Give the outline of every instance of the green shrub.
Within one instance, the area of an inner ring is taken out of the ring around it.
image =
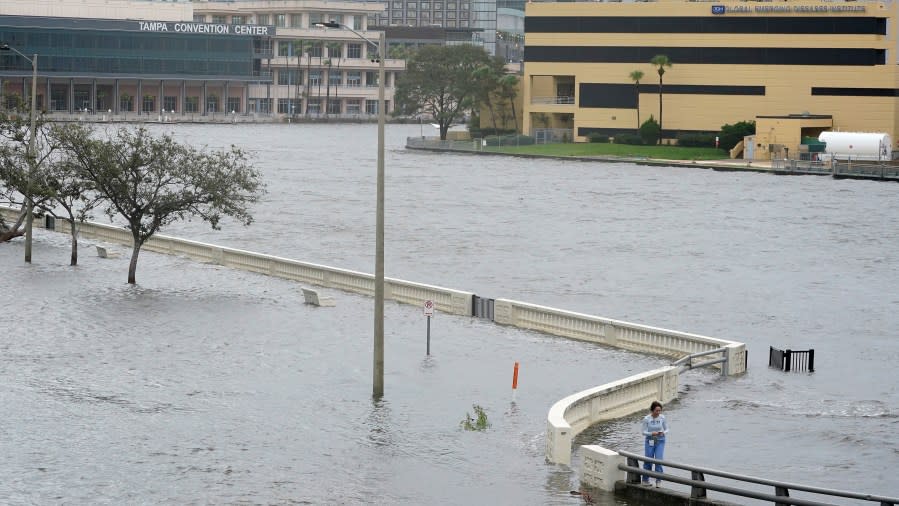
[[[592,132],[587,135],[588,141],[591,143],[609,143],[609,135],[601,134],[596,132]]]
[[[707,133],[682,133],[677,136],[677,142],[678,146],[689,147],[715,147],[715,134]]]
[[[474,418],[470,413],[466,412],[466,416],[459,425],[466,430],[473,431],[483,431],[490,427],[486,412],[481,406],[474,404],[473,409],[475,414]]]
[[[640,126],[639,133],[640,138],[642,139],[644,144],[653,145],[657,143],[660,137],[661,128],[659,124],[651,114],[650,117]]]
[[[729,151],[747,136],[756,134],[756,126],[755,121],[741,121],[732,125],[728,124],[723,125],[719,134],[719,147],[724,150]]]
[[[643,145],[643,139],[638,135],[631,133],[620,133],[615,135],[614,140],[614,144],[637,145]]]

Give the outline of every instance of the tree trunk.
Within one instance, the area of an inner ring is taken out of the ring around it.
[[[129,262],[128,283],[130,284],[136,284],[136,271],[137,263],[141,245],[135,237],[130,263]]]
[[[330,111],[329,113],[330,107],[330,91],[331,69],[331,60],[329,60],[328,68],[326,77],[327,81],[326,88],[325,117],[329,117]]]
[[[447,136],[447,133],[450,126],[449,123],[439,122],[440,128],[440,140],[446,140]]]
[[[24,222],[25,216],[26,214],[23,207],[15,223],[6,230],[0,229],[0,243],[9,241],[16,237],[22,236],[26,233],[21,227]]]
[[[636,115],[637,119],[636,132],[639,136],[639,130],[641,125],[640,118],[640,103],[639,82],[637,82],[635,87],[636,103]]]
[[[78,260],[78,231],[75,224],[74,219],[71,223],[71,249],[70,266],[77,266]]]
[[[658,143],[660,145],[662,144],[663,132],[663,106],[662,102],[663,88],[663,81],[662,76],[660,73],[659,86],[659,127],[660,127]]]
[[[519,129],[518,130],[517,116],[514,101],[514,96],[510,96],[510,104],[512,113],[513,125],[516,133],[517,133]]]

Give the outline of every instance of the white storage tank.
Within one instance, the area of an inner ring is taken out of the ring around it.
[[[819,159],[826,160],[833,158],[840,160],[864,160],[887,161],[892,159],[892,140],[889,134],[884,133],[838,132],[829,131],[820,133],[818,140],[826,143],[825,152]]]

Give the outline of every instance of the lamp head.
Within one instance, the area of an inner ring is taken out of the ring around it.
[[[11,49],[9,45],[6,43],[0,43],[0,50],[8,51]]]
[[[318,27],[327,28],[340,28],[340,24],[332,20],[331,21],[314,23],[314,26]]]

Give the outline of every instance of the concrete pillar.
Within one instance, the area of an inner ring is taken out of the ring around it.
[[[513,308],[511,301],[503,299],[496,299],[494,302],[494,322],[499,324],[510,325],[514,325]]]
[[[68,98],[67,100],[68,104],[68,110],[69,114],[74,114],[74,79],[70,78],[68,84],[68,94],[67,92]]]
[[[89,108],[92,113],[96,113],[97,105],[97,80],[93,79],[91,83],[91,93],[90,104],[91,104]]]
[[[137,86],[137,97],[135,97],[136,106],[137,114],[140,115],[142,111],[143,90],[142,85],[142,80],[138,79]]]
[[[725,349],[725,355],[728,361],[724,364],[720,364],[725,368],[725,375],[729,376],[746,373],[747,350],[744,343],[734,343],[726,346]]]
[[[186,81],[182,79],[180,92],[179,105],[180,112],[183,116],[185,114],[186,94]]]
[[[119,79],[115,79],[113,89],[113,110],[115,115],[118,115],[120,112],[120,104],[121,100],[120,95],[120,83]]]
[[[615,482],[626,480],[626,472],[618,469],[618,464],[627,464],[627,459],[616,452],[596,445],[583,445],[580,452],[583,460],[580,479],[581,483],[591,488],[613,493],[615,489]]]
[[[203,92],[202,101],[200,107],[202,112],[202,116],[207,116],[207,96],[208,98],[207,92],[208,90],[207,81],[203,81],[203,88],[202,86]]]
[[[44,109],[49,111],[50,110],[51,100],[51,81],[49,77],[49,75],[46,79],[46,102],[44,106]]]

